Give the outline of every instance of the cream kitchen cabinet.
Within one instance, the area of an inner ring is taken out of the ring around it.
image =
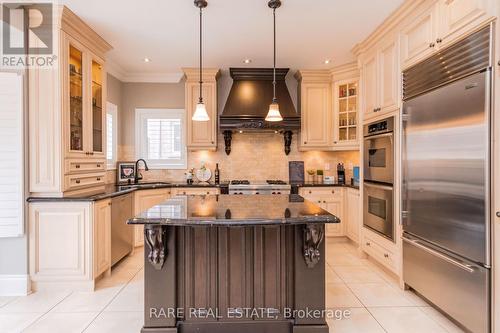
[[[361,94],[363,102],[362,105],[364,120],[381,114],[388,113],[398,109],[400,105],[400,87],[399,44],[396,37],[391,35],[381,41],[372,48],[366,52],[362,59],[362,89]]]
[[[423,11],[417,15],[408,17],[410,23],[402,28],[400,35],[402,67],[405,69],[428,57],[443,48],[472,32],[494,16],[494,0],[438,0],[436,1],[427,1]]]
[[[435,43],[445,46],[450,43],[455,41],[468,31],[474,28],[474,26],[479,24],[490,16],[488,13],[492,13],[494,9],[491,0],[439,0],[438,4],[439,18],[439,35]]]
[[[345,212],[346,220],[346,226],[345,231],[347,236],[354,242],[359,243],[361,227],[361,211],[362,207],[360,205],[360,190],[348,188],[346,191],[346,214]]]
[[[56,29],[54,45],[60,45],[56,48],[57,64],[52,68],[32,68],[28,70],[29,94],[28,98],[29,122],[29,153],[30,157],[29,174],[29,191],[35,196],[61,197],[70,192],[94,191],[105,187],[105,164],[106,135],[105,131],[106,71],[105,55],[112,47],[65,6],[57,6],[59,20],[55,23]]]
[[[110,273],[111,265],[111,199],[98,201],[94,205],[94,229],[93,233],[94,235],[94,276],[98,276],[105,272]]]
[[[410,66],[430,56],[436,50],[437,29],[438,21],[437,16],[438,14],[437,7],[435,2],[431,2],[423,11],[416,16],[409,19],[407,25],[403,27],[400,33],[402,66],[405,68]]]
[[[194,121],[191,119],[194,113],[199,100],[199,69],[193,68],[183,68],[186,77],[185,88],[185,99],[187,130],[187,145],[188,149],[193,151],[198,150],[210,150],[215,151],[217,148],[218,119],[217,102],[217,80],[220,74],[219,69],[204,69],[202,79],[203,80],[202,93],[203,98],[210,120],[206,122]]]
[[[173,188],[172,191],[172,196],[181,195],[215,195],[220,194],[220,188],[211,187],[209,188]]]
[[[299,194],[304,197],[304,198],[313,202],[325,210],[339,218],[342,222],[335,224],[328,224],[326,227],[326,237],[337,237],[344,236],[344,228],[345,222],[343,218],[344,214],[344,188],[340,187],[323,187],[321,188],[300,188]]]
[[[172,195],[172,191],[169,187],[164,189],[159,189],[141,190],[134,192],[134,215],[136,216],[149,209],[169,199]],[[144,229],[143,225],[135,225],[134,228],[134,239],[133,243],[134,247],[143,246],[144,244]]]
[[[94,290],[96,280],[105,273],[109,272],[111,265],[111,201],[108,199],[95,202],[70,202],[66,201],[40,202],[30,202],[28,206],[29,244],[29,272],[33,290],[52,289],[64,289],[89,291]]]
[[[298,71],[295,76],[299,82],[298,90],[299,102],[299,108],[301,115],[301,128],[299,146],[299,150],[327,150],[331,148],[333,135],[332,130],[332,92],[331,76],[328,72],[310,70],[312,71]]]

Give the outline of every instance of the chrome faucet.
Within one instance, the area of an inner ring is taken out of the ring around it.
[[[140,180],[144,179],[143,178],[142,174],[139,173],[139,164],[141,161],[143,162],[145,167],[145,171],[149,171],[148,165],[144,159],[138,159],[135,163],[135,170],[134,183],[137,184]]]

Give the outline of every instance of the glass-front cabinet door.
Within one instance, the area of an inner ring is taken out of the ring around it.
[[[104,125],[103,118],[104,120],[103,83],[103,64],[95,60],[92,60],[91,69],[91,99],[92,135],[92,155],[95,154],[103,153],[104,133],[103,127]]]
[[[359,142],[358,118],[359,113],[358,104],[358,81],[344,81],[334,84],[335,104],[334,144],[337,146],[347,146],[345,147],[353,146],[354,149]]]
[[[83,53],[77,48],[70,44],[69,47],[69,123],[69,150],[75,152],[84,152],[84,140],[88,140],[85,136],[84,115],[84,70]]]

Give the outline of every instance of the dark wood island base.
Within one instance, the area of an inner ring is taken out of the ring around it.
[[[159,223],[157,218],[149,219],[150,223],[145,223],[145,313],[143,333],[206,333],[210,332],[225,333],[328,333],[325,308],[325,264],[324,223],[335,223],[338,219],[303,199],[301,205],[313,210],[311,215],[300,220],[260,221],[250,218],[244,221],[240,219],[211,221],[183,223],[169,219]],[[134,223],[144,222],[144,217],[128,221]],[[304,215],[304,209],[299,209],[297,215]],[[293,215],[291,208],[285,215]],[[193,212],[188,206],[187,212]]]

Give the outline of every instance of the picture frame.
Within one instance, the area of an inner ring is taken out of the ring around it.
[[[136,171],[135,168],[135,162],[131,161],[121,161],[117,162],[117,184],[127,183],[131,183],[134,180]]]

